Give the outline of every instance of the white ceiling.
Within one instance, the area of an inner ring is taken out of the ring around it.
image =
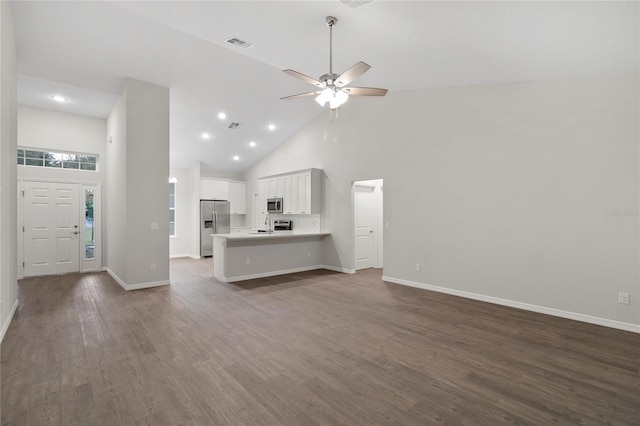
[[[328,31],[323,19],[330,14],[340,19],[334,30],[334,72],[342,72],[361,59],[373,67],[352,85],[385,87],[393,91],[509,82],[556,79],[607,74],[639,72],[640,29],[639,2],[537,2],[377,1],[352,9],[337,1],[184,1],[98,2],[12,1],[12,8],[18,53],[18,104],[106,118],[128,77],[171,88],[171,166],[187,167],[200,160],[207,169],[228,172],[242,172],[325,111],[309,98],[281,102],[280,97],[314,89],[280,72],[290,67],[315,78],[328,71]],[[251,49],[239,49],[224,42],[234,36],[253,44]],[[62,93],[70,102],[57,105],[50,96]],[[231,120],[243,124],[238,130],[226,129]],[[199,136],[206,131],[214,137],[208,142]],[[272,133],[265,128],[271,121],[278,126]],[[216,118],[219,111],[227,112],[227,120]],[[369,98],[366,102],[383,102],[378,98]],[[252,140],[258,144],[254,149],[247,144]],[[348,102],[342,108],[356,107]]]

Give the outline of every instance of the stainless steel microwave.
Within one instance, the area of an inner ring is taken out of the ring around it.
[[[283,198],[269,198],[267,201],[267,213],[272,214],[278,214],[283,212]]]

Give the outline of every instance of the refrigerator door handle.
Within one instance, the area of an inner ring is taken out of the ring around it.
[[[214,234],[217,233],[217,213],[214,209],[213,214],[213,232]]]

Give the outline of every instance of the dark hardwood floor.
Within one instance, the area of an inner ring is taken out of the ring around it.
[[[217,283],[212,277],[211,260],[174,259],[171,265],[172,286],[126,292],[105,273],[78,274],[21,280],[19,284],[20,305],[1,347],[1,396],[3,425],[408,425],[544,425],[549,424],[640,425],[640,335],[382,282],[380,270],[366,270],[353,275],[316,271],[231,284]]]

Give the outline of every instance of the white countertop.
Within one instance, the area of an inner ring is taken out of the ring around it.
[[[292,238],[316,236],[327,236],[332,234],[329,232],[309,232],[287,231],[275,231],[271,233],[264,232],[256,233],[247,232],[249,233],[220,234],[211,234],[211,236],[230,240],[239,240],[262,239],[275,239]]]

